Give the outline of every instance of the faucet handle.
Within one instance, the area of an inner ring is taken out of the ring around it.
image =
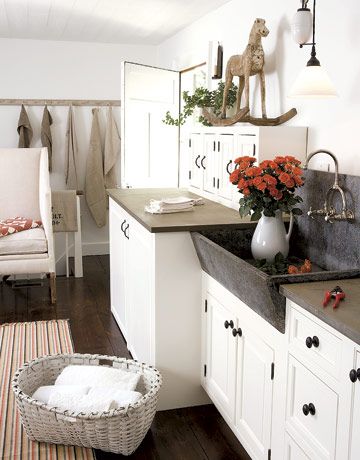
[[[314,212],[312,208],[313,207],[310,207],[307,213],[307,215],[311,217],[313,219],[314,219],[314,215],[313,217]]]

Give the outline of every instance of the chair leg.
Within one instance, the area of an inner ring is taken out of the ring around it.
[[[55,304],[57,299],[56,298],[56,274],[54,273],[50,273],[50,290],[51,300],[51,304]]]

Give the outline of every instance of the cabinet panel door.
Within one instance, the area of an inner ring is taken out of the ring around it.
[[[306,455],[304,451],[296,444],[290,436],[286,435],[286,439],[285,444],[286,445],[285,452],[285,460],[314,460],[314,458],[312,459]]]
[[[219,135],[219,144],[220,150],[218,153],[218,174],[219,182],[218,195],[226,199],[231,200],[234,190],[236,192],[237,190],[234,185],[231,184],[229,180],[229,171],[231,172],[234,168],[233,160],[234,158],[234,135]]]
[[[237,137],[236,150],[236,157],[243,156],[257,157],[257,151],[256,144],[257,146],[258,137],[254,135],[238,135]]]
[[[202,156],[200,161],[203,172],[204,181],[203,186],[204,190],[210,193],[215,193],[217,185],[217,172],[216,168],[217,164],[217,152],[215,151],[216,147],[216,136],[213,134],[204,134],[204,155]]]
[[[352,408],[352,420],[350,436],[350,451],[349,460],[358,460],[360,457],[360,382],[356,381],[354,384],[353,405]],[[356,362],[355,369],[360,369],[360,353],[358,350],[356,353]]]
[[[243,330],[243,336],[238,338],[237,369],[236,414],[235,426],[239,436],[249,450],[255,459],[267,459],[271,441],[271,424],[273,380],[271,379],[272,365],[274,358],[274,350],[269,346],[253,331]],[[239,320],[240,328],[242,322]]]
[[[310,446],[319,458],[329,460],[335,459],[335,450],[337,439],[337,425],[339,405],[339,398],[337,393],[333,390],[324,382],[317,377],[302,364],[290,355],[289,360],[287,414],[286,421],[287,429],[297,437],[297,442],[301,445],[303,442]],[[315,413],[308,412],[304,412],[304,404],[309,408],[312,403]]]
[[[109,234],[110,246],[110,283],[111,305],[111,310],[126,340],[128,335],[126,311],[125,282],[125,246],[126,240],[121,227],[124,226],[126,219],[126,215],[117,204],[115,204],[110,198],[109,215],[109,223],[110,230]]]
[[[190,143],[190,156],[189,154],[190,162],[189,168],[190,174],[190,185],[197,188],[202,189],[203,185],[203,170],[200,163],[202,159],[203,155],[203,139],[202,135],[198,133],[191,134]]]
[[[233,421],[235,412],[236,354],[236,340],[233,336],[231,326],[225,329],[225,321],[233,321],[236,328],[235,319],[228,309],[207,292],[207,305],[208,305],[206,330],[206,359],[207,371],[204,385],[211,398],[223,413],[227,415],[230,420]]]
[[[127,238],[127,262],[126,266],[127,274],[127,281],[126,290],[129,300],[128,305],[129,327],[129,334],[128,347],[134,358],[140,361],[154,365],[153,358],[153,310],[152,279],[153,273],[151,243],[152,235],[144,230],[140,231],[136,228],[138,224],[131,220],[129,227],[126,231]]]

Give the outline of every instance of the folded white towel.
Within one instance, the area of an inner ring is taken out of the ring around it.
[[[193,198],[181,196],[180,197],[168,198],[162,198],[161,202],[164,206],[169,205],[191,204],[195,206],[204,204],[204,200],[201,197],[197,198]]]
[[[145,207],[145,211],[152,214],[165,214],[182,212],[193,211],[193,206],[188,207],[184,208],[177,209],[164,209],[150,206],[150,205],[146,206]]]
[[[193,207],[197,205],[204,204],[203,198],[193,198],[181,196],[180,197],[168,198],[163,198],[160,200],[150,200],[149,204],[145,206],[145,211],[150,213],[157,214],[164,214],[169,213],[189,211],[193,210]]]
[[[77,395],[63,394],[57,392],[53,392],[49,400],[48,405],[55,407],[61,410],[67,410],[78,413],[79,412],[87,413],[96,412],[105,412],[116,407],[112,398],[100,397],[99,396],[95,399],[88,394],[80,396]]]
[[[136,391],[119,390],[118,388],[114,387],[94,387],[89,390],[88,396],[95,400],[99,398],[112,399],[115,404],[111,408],[116,408],[123,407],[129,404],[132,404],[138,401],[142,396],[142,394]]]
[[[86,395],[90,389],[90,386],[78,385],[64,385],[57,387],[53,385],[49,386],[41,386],[33,393],[32,398],[45,403],[48,404],[50,398],[55,391],[60,394],[78,396]]]
[[[135,390],[140,378],[140,374],[111,367],[84,365],[70,365],[65,367],[55,381],[55,385],[68,385],[74,382],[81,385],[91,385],[91,387],[104,386],[110,386],[125,390]]]

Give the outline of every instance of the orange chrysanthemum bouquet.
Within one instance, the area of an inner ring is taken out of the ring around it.
[[[252,210],[251,220],[259,220],[262,215],[269,217],[275,217],[275,212],[278,210],[296,215],[301,215],[303,211],[295,206],[302,201],[301,197],[295,195],[295,190],[303,185],[302,170],[299,166],[302,163],[293,156],[278,156],[272,160],[264,160],[257,166],[254,165],[257,159],[247,156],[243,156],[235,160],[236,167],[230,176],[230,180],[239,190],[244,196],[239,200],[239,211],[241,218],[251,213]]]

